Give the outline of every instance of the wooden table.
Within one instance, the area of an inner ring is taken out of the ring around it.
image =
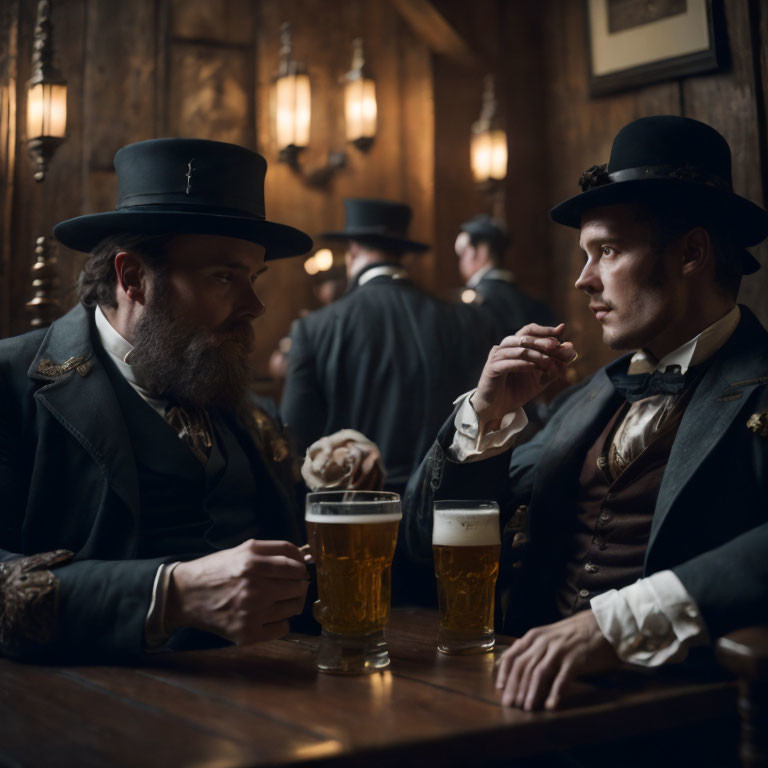
[[[736,709],[736,683],[726,682],[695,683],[671,676],[653,680],[649,675],[627,672],[581,687],[567,709],[554,713],[529,713],[501,707],[491,680],[494,656],[444,657],[433,650],[438,618],[432,612],[414,609],[395,610],[388,633],[392,663],[389,670],[371,676],[343,677],[317,674],[313,666],[317,638],[297,635],[252,647],[157,655],[140,667],[45,667],[0,660],[0,766],[159,766],[370,765],[471,765],[475,757],[524,756],[632,734],[705,720]]]

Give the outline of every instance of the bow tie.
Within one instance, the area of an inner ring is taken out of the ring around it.
[[[610,373],[609,377],[615,389],[630,403],[655,395],[671,395],[678,394],[684,390],[686,383],[690,383],[690,377],[682,373],[679,365],[670,365],[662,372],[657,370],[652,373],[634,374]]]

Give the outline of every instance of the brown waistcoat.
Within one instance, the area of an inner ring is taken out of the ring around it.
[[[663,475],[682,414],[672,418],[660,434],[615,478],[611,477],[607,459],[610,442],[616,426],[625,411],[623,406],[610,420],[587,454],[579,479],[576,516],[566,552],[564,571],[558,583],[557,604],[561,616],[565,617],[589,607],[589,600],[601,592],[624,587],[642,577],[645,553],[649,539],[652,519]]]

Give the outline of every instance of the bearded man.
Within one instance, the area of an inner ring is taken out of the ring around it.
[[[281,636],[304,606],[309,578],[301,550],[302,529],[290,483],[282,482],[288,451],[279,430],[249,397],[253,321],[265,311],[254,285],[271,260],[305,253],[312,239],[296,229],[265,220],[263,189],[266,164],[261,156],[235,145],[192,139],[159,139],[127,145],[115,157],[120,196],[116,210],[60,222],[53,231],[63,244],[91,253],[79,281],[80,304],[50,327],[0,342],[0,650],[5,654],[27,656],[52,653],[65,658],[132,656],[153,648],[198,646],[227,640],[243,644]]]
[[[559,707],[573,677],[627,663],[651,668],[683,660],[693,650],[704,652],[720,634],[767,619],[768,589],[768,334],[748,308],[736,304],[741,277],[760,267],[746,249],[768,236],[768,212],[732,192],[730,147],[711,126],[678,116],[653,116],[630,123],[615,137],[609,164],[587,170],[581,180],[582,192],[551,210],[554,221],[579,230],[585,262],[575,287],[585,293],[610,349],[631,351],[559,397],[547,426],[528,443],[514,448],[515,435],[526,423],[521,407],[563,372],[574,356],[573,344],[565,339],[565,326],[527,325],[492,349],[476,390],[464,399],[408,487],[406,526],[412,551],[426,553],[429,547],[433,498],[498,498],[503,508],[502,564],[506,631],[520,637],[502,656],[496,681],[504,704],[530,709]]]

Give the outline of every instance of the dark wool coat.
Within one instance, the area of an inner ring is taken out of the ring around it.
[[[451,304],[420,291],[410,280],[380,276],[354,288],[335,303],[294,322],[292,330],[288,375],[281,405],[282,417],[302,451],[317,438],[343,428],[356,428],[379,445],[388,475],[386,487],[402,491],[409,476],[418,466],[455,398],[475,386],[492,343],[491,329],[475,307]]]
[[[36,613],[35,602],[0,579],[0,595],[5,601],[5,621],[0,616],[0,649],[7,651],[15,632],[18,637],[11,645],[22,653],[24,641],[50,640],[56,633],[55,648],[61,656],[93,657],[140,653],[155,574],[160,564],[179,559],[180,552],[168,551],[167,556],[137,559],[142,533],[142,509],[135,451],[118,397],[107,372],[91,313],[79,305],[47,329],[0,341],[0,564],[9,568],[17,557],[61,549],[74,553],[74,558],[52,570],[57,588],[47,598],[47,608]],[[231,428],[246,457],[242,462],[251,468],[259,495],[253,502],[251,533],[267,521],[270,532],[298,542],[301,536],[293,489],[281,474],[274,438],[267,432],[246,431],[233,422]],[[16,627],[8,627],[9,605],[15,613]],[[201,540],[199,555],[213,550]]]

